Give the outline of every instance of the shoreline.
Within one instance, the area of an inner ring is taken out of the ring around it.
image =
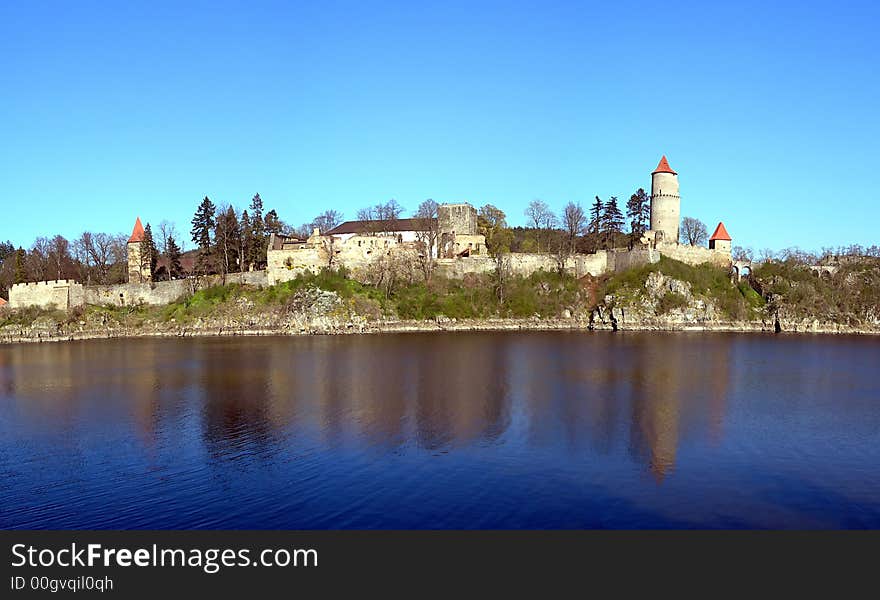
[[[396,333],[539,331],[557,331],[588,332],[593,331],[628,332],[741,333],[775,334],[774,325],[763,322],[673,323],[668,322],[619,324],[616,328],[610,323],[600,323],[571,319],[533,319],[501,319],[429,321],[390,321],[357,323],[343,322],[296,328],[288,326],[256,327],[239,326],[235,327],[213,326],[177,327],[166,329],[113,329],[101,331],[93,330],[54,333],[46,331],[32,332],[25,334],[0,334],[0,345],[64,342],[104,339],[210,337],[244,337],[334,335],[370,335]],[[867,336],[880,335],[880,329],[855,328],[841,325],[825,324],[783,323],[779,334],[859,335]]]

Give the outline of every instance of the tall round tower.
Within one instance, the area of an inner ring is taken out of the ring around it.
[[[679,239],[680,209],[679,183],[677,173],[673,171],[664,155],[652,175],[651,196],[651,230],[662,233],[662,237],[658,235],[658,241],[678,243]]]

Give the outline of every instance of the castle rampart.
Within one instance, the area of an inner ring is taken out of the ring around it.
[[[13,309],[24,308],[34,306],[45,309],[51,309],[66,310],[72,307],[83,305],[84,286],[72,280],[57,280],[14,284],[9,291],[9,307]]]

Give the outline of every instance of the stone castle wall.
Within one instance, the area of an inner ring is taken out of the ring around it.
[[[692,265],[697,265],[709,262],[720,267],[728,267],[731,263],[731,255],[729,251],[724,251],[723,249],[715,250],[700,246],[693,246],[681,244],[663,243],[658,243],[656,247],[659,252],[664,256]]]
[[[659,261],[659,253],[649,249],[637,249],[630,251],[601,251],[591,254],[577,254],[570,256],[565,260],[564,267],[565,272],[576,277],[582,277],[586,275],[598,276],[608,272],[615,272]],[[475,256],[451,259],[441,259],[437,261],[437,273],[450,278],[461,278],[468,274],[482,274],[494,272],[496,266],[495,259],[488,256]],[[538,271],[555,272],[559,270],[559,263],[556,256],[551,254],[511,253],[507,257],[512,275],[527,277]]]
[[[63,280],[16,284],[10,288],[10,308],[16,309],[34,306],[45,309],[55,308],[61,310],[65,310],[89,304],[101,305],[129,306],[138,304],[163,305],[177,301],[199,289],[221,284],[223,280],[222,276],[212,275],[207,277],[149,283],[134,283],[85,286],[72,280]],[[231,273],[226,275],[226,284],[235,283],[257,286],[268,286],[267,271],[254,271],[242,273]]]
[[[466,203],[460,204],[443,204],[438,207],[438,228],[441,234],[470,235],[478,235],[477,220],[477,212],[474,207]]]
[[[83,305],[84,286],[72,280],[55,280],[15,284],[9,289],[9,307],[13,309],[24,308],[34,306],[45,309],[53,309],[66,310],[72,307]]]

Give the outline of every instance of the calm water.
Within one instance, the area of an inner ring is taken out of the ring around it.
[[[705,334],[553,333],[476,333],[280,338],[125,340],[0,347],[0,528],[615,528],[695,527],[880,528],[880,340],[872,338]]]

